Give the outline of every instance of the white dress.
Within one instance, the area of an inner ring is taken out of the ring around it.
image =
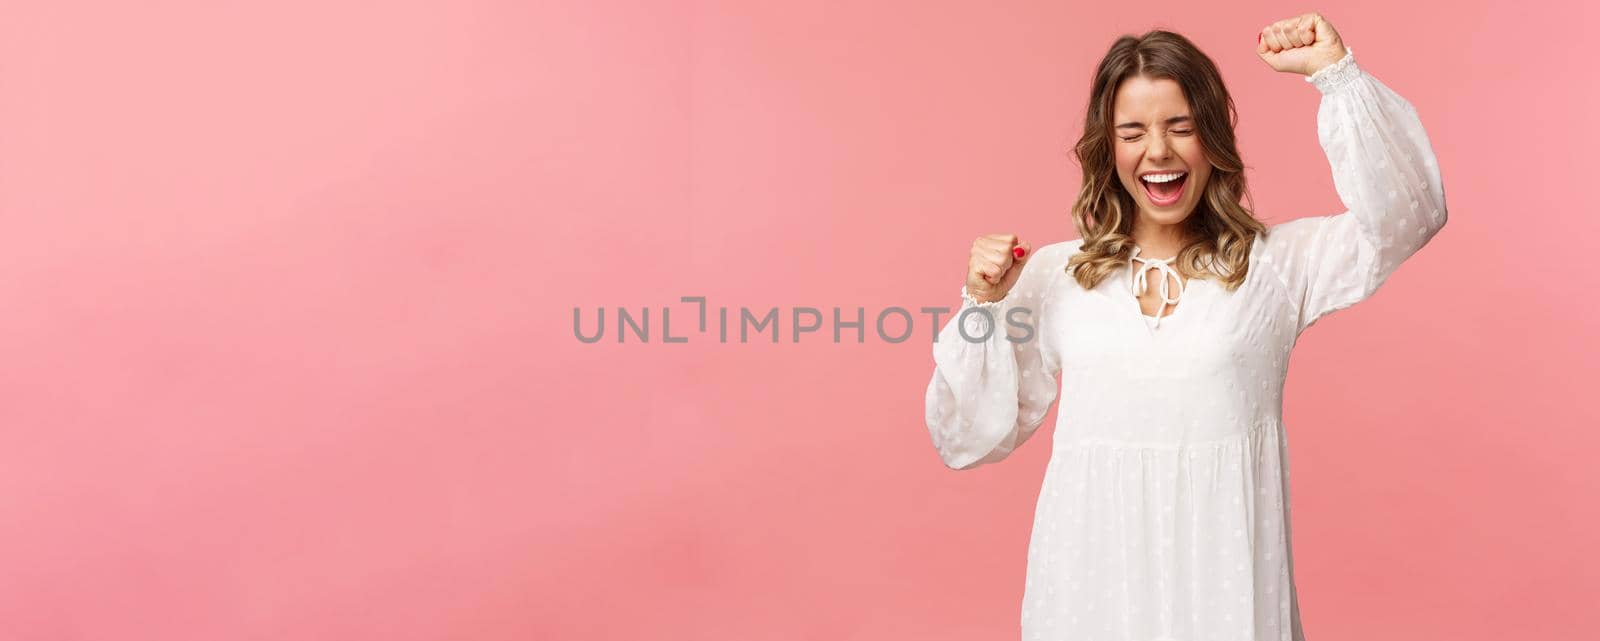
[[[1145,317],[1136,298],[1136,274],[1148,274],[1148,288],[1165,278],[1166,263],[1138,257],[1086,291],[1063,269],[1082,239],[1039,247],[1004,300],[978,305],[963,291],[962,311],[945,323],[934,345],[935,371],[926,393],[926,422],[939,457],[953,469],[998,462],[1030,438],[1062,392],[1051,453],[1034,516],[1021,618],[1023,640],[1080,641],[1219,641],[1303,639],[1291,557],[1289,486],[1282,394],[1290,352],[1301,333],[1323,316],[1369,298],[1399,265],[1431,239],[1447,221],[1443,187],[1431,145],[1412,105],[1356,65],[1353,54],[1307,79],[1321,92],[1317,131],[1346,212],[1279,223],[1253,242],[1246,280],[1232,293],[1214,280],[1191,280],[1158,320]]]

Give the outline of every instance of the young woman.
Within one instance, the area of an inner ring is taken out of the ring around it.
[[[1060,390],[1065,390],[1032,531],[1022,615],[1023,639],[1173,641],[1303,640],[1291,553],[1289,486],[1282,395],[1289,355],[1300,334],[1320,318],[1364,300],[1446,224],[1446,204],[1436,159],[1414,107],[1362,69],[1331,24],[1315,13],[1273,23],[1260,33],[1257,54],[1275,71],[1300,74],[1321,93],[1317,130],[1346,212],[1265,226],[1239,201],[1248,200],[1243,165],[1235,143],[1233,102],[1212,61],[1183,37],[1163,30],[1117,40],[1096,70],[1082,139],[1075,145],[1084,180],[1072,214],[1080,238],[1034,249],[1011,233],[982,236],[972,246],[961,312],[942,328],[934,347],[936,368],[926,394],[926,423],[944,464],[959,470],[1002,460],[1036,431]]]

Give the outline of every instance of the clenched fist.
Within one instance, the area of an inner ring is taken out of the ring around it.
[[[1014,234],[990,234],[974,239],[971,251],[966,285],[969,295],[981,302],[992,302],[1002,299],[1015,284],[1032,251],[1027,243],[1020,243]]]
[[[1346,53],[1346,47],[1330,23],[1317,13],[1310,13],[1275,22],[1262,29],[1258,35],[1257,53],[1274,71],[1304,74],[1309,76],[1321,69],[1342,59]]]

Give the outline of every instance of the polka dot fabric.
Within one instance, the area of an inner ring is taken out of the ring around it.
[[[935,371],[926,393],[926,419],[933,445],[946,466],[962,470],[1002,460],[1033,436],[1051,405],[1060,401],[1051,456],[1038,498],[1021,613],[1022,639],[1030,641],[1177,641],[1304,640],[1292,558],[1287,431],[1282,420],[1282,395],[1290,352],[1303,331],[1321,318],[1373,295],[1395,269],[1430,240],[1447,221],[1442,184],[1430,144],[1413,106],[1355,64],[1353,53],[1308,79],[1322,92],[1317,129],[1346,212],[1276,224],[1254,242],[1246,282],[1231,293],[1211,279],[1188,281],[1181,301],[1156,323],[1148,322],[1129,287],[1131,273],[1116,273],[1085,291],[1064,270],[1081,239],[1040,247],[1005,299],[982,304],[964,296],[961,309],[984,308],[948,320],[933,347]]]

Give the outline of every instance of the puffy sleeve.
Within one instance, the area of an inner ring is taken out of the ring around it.
[[[1302,218],[1272,226],[1264,238],[1264,256],[1282,281],[1298,319],[1298,331],[1304,331],[1322,317],[1370,297],[1403,262],[1423,247],[1446,224],[1447,210],[1439,166],[1414,106],[1357,65],[1352,50],[1348,49],[1346,57],[1305,79],[1322,93],[1317,119],[1319,141],[1331,165],[1336,191],[1347,210],[1341,214]]]
[[[1058,395],[1060,368],[1055,349],[1048,345],[1041,330],[1049,322],[1045,305],[1052,278],[1065,267],[1060,243],[1040,249],[1024,266],[1017,282],[1002,300],[979,304],[962,289],[962,305],[936,335],[933,347],[935,369],[926,393],[926,422],[934,446],[946,466],[959,470],[1002,460],[1033,435]]]

